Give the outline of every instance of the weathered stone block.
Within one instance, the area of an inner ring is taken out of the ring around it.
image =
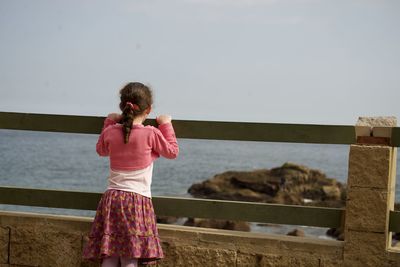
[[[212,267],[235,266],[236,262],[236,251],[234,251],[223,249],[211,249],[203,247],[191,246],[175,246],[170,256],[161,262],[160,262],[159,266],[169,266],[180,267],[193,266]]]
[[[309,257],[310,258],[297,256],[273,254],[269,255],[251,254],[246,254],[238,253],[237,258],[237,263],[236,267],[285,267],[289,266],[298,267],[321,267],[319,258]]]
[[[256,267],[260,266],[260,264],[262,256],[258,254],[254,254],[242,253],[238,252],[237,255],[236,267]]]
[[[50,266],[54,267],[59,266],[80,266],[81,262],[82,244],[81,246],[82,240],[81,234],[72,231],[70,232],[64,232],[54,228],[46,229],[47,225],[43,224],[40,228],[21,227],[17,229],[11,228],[10,249],[10,264],[33,266]]]
[[[378,189],[360,188],[349,188],[347,193],[346,212],[346,228],[351,230],[377,232],[385,232],[387,225],[388,196],[387,191]]]
[[[382,258],[379,259],[375,257],[365,257],[361,259],[358,257],[352,257],[350,256],[346,258],[346,259],[343,266],[346,267],[394,267],[398,267],[400,266],[398,263],[394,263],[386,260]]]
[[[326,240],[311,238],[291,238],[295,240],[290,242],[288,241],[283,241],[279,242],[278,248],[280,252],[277,254],[281,254],[285,255],[285,253],[289,254],[292,256],[296,255],[308,257],[316,257],[318,258],[323,256],[329,258],[336,258],[340,257],[343,253],[343,241],[338,241]],[[296,242],[293,241],[296,240]]]
[[[200,232],[196,231],[196,228],[190,227],[186,227],[184,228],[185,230],[174,227],[174,225],[162,225],[158,227],[159,235],[162,237],[167,235],[169,240],[176,239],[188,241],[189,243],[197,241],[199,238],[199,233]],[[177,233],[175,234],[170,234],[172,233]]]
[[[360,266],[383,266],[387,263],[386,258],[387,253],[386,248],[386,238],[384,233],[374,233],[348,230],[345,235],[346,239],[345,241],[344,254],[344,266],[350,266],[355,267]]]
[[[289,265],[292,260],[291,258],[282,256],[283,255],[275,254],[256,254],[240,253],[240,251],[237,255],[236,267],[282,267],[291,266]]]
[[[387,190],[389,186],[388,182],[390,173],[390,163],[392,148],[383,146],[373,146],[351,145],[349,159],[349,168],[348,187],[380,188]]]
[[[240,252],[250,254],[279,254],[281,250],[280,244],[283,242],[277,234],[274,239],[272,236],[266,236],[263,238],[244,238],[246,237],[239,238],[237,237],[233,240],[231,242]]]
[[[296,266],[294,265],[290,265],[290,264],[292,260],[291,258],[288,258],[281,255],[263,255],[260,262],[260,267],[279,267],[292,266]],[[308,265],[313,267],[315,266],[313,265]]]
[[[290,257],[289,260],[288,264],[284,266],[302,267],[320,267],[320,260],[315,258],[296,257]]]
[[[7,263],[8,263],[9,244],[9,234],[10,230],[9,229],[4,227],[0,227],[0,264]]]
[[[320,267],[340,267],[344,266],[344,264],[343,260],[339,259],[321,259],[320,263]]]
[[[361,126],[380,127],[396,127],[397,125],[397,118],[394,116],[382,116],[370,117],[366,117],[360,116],[357,121],[356,126]]]
[[[198,236],[198,240],[204,243],[209,243],[207,244],[214,243],[222,243],[227,244],[223,247],[226,249],[232,250],[236,250],[237,249],[236,242],[235,242],[241,234],[238,232],[234,235],[226,233],[229,231],[220,231],[220,229],[214,229],[218,231],[211,232],[199,233]],[[244,235],[246,234],[248,233],[244,233]]]

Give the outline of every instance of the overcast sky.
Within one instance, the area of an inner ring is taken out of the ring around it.
[[[400,119],[400,1],[334,0],[148,0],[113,1],[75,0],[62,1],[0,0],[0,111],[105,116],[108,112],[118,111],[118,91],[127,81],[140,81],[152,85],[155,97],[154,115],[167,112],[178,119],[337,124],[354,124],[359,116],[395,115]]]

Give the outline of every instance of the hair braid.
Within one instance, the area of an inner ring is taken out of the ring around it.
[[[132,109],[127,105],[126,105],[124,109],[122,114],[123,116],[122,120],[123,128],[122,128],[124,136],[124,142],[125,144],[128,143],[134,117],[134,114]]]

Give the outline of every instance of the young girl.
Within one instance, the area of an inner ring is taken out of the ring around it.
[[[151,197],[150,187],[152,180],[153,163],[160,155],[167,158],[172,159],[177,157],[179,150],[170,116],[164,115],[157,117],[158,128],[142,124],[151,111],[152,102],[152,94],[150,89],[141,83],[135,82],[128,84],[120,90],[120,102],[119,106],[122,111],[122,115],[114,113],[108,115],[104,122],[104,126],[96,146],[96,150],[99,156],[110,156],[110,173],[108,179],[108,186],[99,203],[88,241],[83,252],[83,258],[91,260],[100,260],[103,267],[119,266],[126,267],[136,267],[139,261],[144,264],[150,264],[163,257],[163,253],[160,243]]]

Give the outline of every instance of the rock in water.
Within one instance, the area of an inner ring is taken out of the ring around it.
[[[173,224],[177,222],[178,218],[177,217],[169,216],[157,216],[156,219],[157,223],[169,224]]]
[[[343,207],[345,202],[345,188],[343,184],[327,176],[319,170],[311,169],[305,166],[292,163],[285,163],[281,167],[270,169],[265,169],[250,171],[230,171],[215,175],[214,177],[198,184],[194,184],[189,188],[188,192],[195,197],[204,198],[228,200],[246,201],[298,205],[310,205],[330,207]]]
[[[303,230],[297,229],[295,229],[287,233],[288,236],[292,236],[305,237],[305,234]]]
[[[188,218],[188,220],[183,224],[186,226],[191,226],[208,228],[221,229],[240,231],[250,231],[250,227],[249,223],[245,222],[237,221],[224,220],[206,219],[192,218]]]
[[[326,235],[327,235],[338,240],[343,241],[344,241],[344,232],[342,228],[331,228],[327,230]]]

